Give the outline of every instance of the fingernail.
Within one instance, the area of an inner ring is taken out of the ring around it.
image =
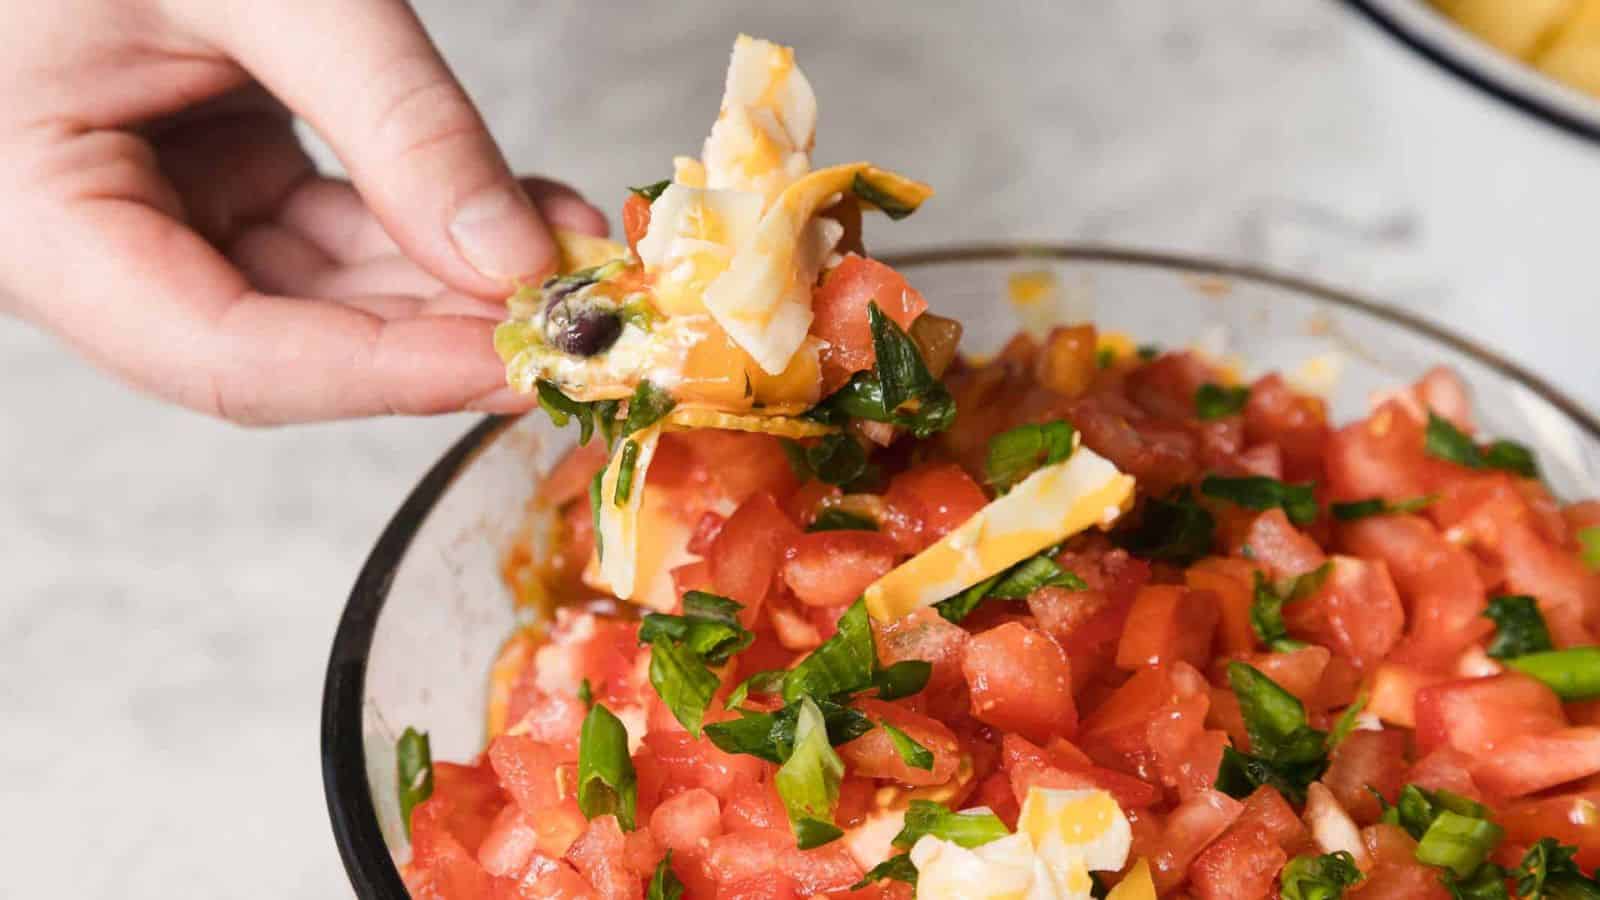
[[[472,197],[461,205],[449,227],[451,237],[464,259],[481,274],[494,280],[505,281],[542,275],[550,265],[554,254],[550,237],[541,225],[530,201],[520,189],[500,187],[488,190]]]

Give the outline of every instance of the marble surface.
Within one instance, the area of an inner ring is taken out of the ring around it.
[[[1430,240],[1431,206],[1411,195],[1400,145],[1375,99],[1385,94],[1360,48],[1366,28],[1330,3],[1307,0],[1215,0],[1205,3],[1038,2],[979,6],[929,16],[915,0],[789,4],[623,3],[422,0],[418,6],[519,168],[561,176],[614,209],[625,185],[662,178],[671,153],[695,150],[713,115],[728,44],[739,29],[796,44],[822,102],[819,159],[874,158],[936,183],[940,196],[919,217],[872,232],[875,247],[1011,238],[1072,239],[1178,249],[1258,262],[1375,292],[1492,337],[1496,321]],[[248,432],[134,396],[19,324],[0,320],[0,409],[0,599],[0,758],[5,764],[0,840],[7,862],[0,897],[341,897],[349,894],[325,819],[318,765],[318,710],[325,653],[345,594],[372,540],[413,482],[471,419],[385,420]],[[1581,356],[1548,354],[1546,369],[1582,373]],[[1508,116],[1499,128],[1537,129]]]

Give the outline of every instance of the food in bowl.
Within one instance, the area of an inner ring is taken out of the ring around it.
[[[399,789],[413,832],[405,880],[416,897],[1319,897],[1584,896],[1600,856],[1600,574],[1600,503],[1561,504],[1539,480],[1538,460],[1517,442],[1479,436],[1464,386],[1443,369],[1377,400],[1370,416],[1335,429],[1321,400],[1276,374],[1244,382],[1231,362],[1191,350],[1145,347],[1087,324],[1037,325],[985,360],[956,353],[957,333],[904,278],[861,251],[853,175],[784,235],[845,245],[744,284],[806,285],[808,326],[785,358],[754,329],[724,328],[707,296],[762,229],[746,234],[703,214],[750,201],[700,198],[699,223],[654,265],[616,247],[621,262],[520,293],[504,339],[511,376],[587,439],[547,475],[536,514],[557,536],[549,553],[515,557],[511,581],[553,614],[509,638],[490,674],[486,751],[472,763],[431,762],[424,734],[401,738]],[[720,124],[744,95],[782,99],[782,109],[815,109],[771,74],[804,81],[787,50],[742,38]],[[807,177],[792,140],[737,171],[765,208]],[[647,205],[630,198],[629,236],[643,246],[669,187]],[[617,318],[596,341],[561,341],[573,323],[597,311]],[[708,385],[691,361],[703,343],[738,389]],[[741,51],[772,78],[742,94]],[[666,272],[691,284],[658,307],[655,287]],[[1022,278],[1013,299],[1027,309],[1048,286]]]
[[[1488,44],[1575,88],[1600,97],[1600,0],[1431,0],[1436,7]]]

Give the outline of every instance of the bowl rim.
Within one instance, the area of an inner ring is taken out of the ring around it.
[[[1518,79],[1483,63],[1485,53],[1502,57],[1505,64],[1526,67],[1519,60],[1505,55],[1436,12],[1424,0],[1410,0],[1417,6],[1424,7],[1442,21],[1442,28],[1422,27],[1420,18],[1397,15],[1395,0],[1342,0],[1349,6],[1395,40],[1415,52],[1446,73],[1462,80],[1496,100],[1580,139],[1600,144],[1600,102],[1540,73],[1538,79]]]
[[[390,520],[358,573],[335,634],[324,681],[320,748],[325,798],[337,847],[356,896],[368,900],[407,900],[408,894],[379,827],[367,777],[363,724],[366,665],[377,623],[396,572],[412,540],[439,499],[479,453],[517,419],[492,415],[475,424],[429,469]],[[902,267],[928,267],[955,263],[1042,260],[1111,263],[1167,269],[1181,274],[1219,276],[1294,291],[1362,312],[1446,345],[1527,388],[1558,409],[1593,438],[1600,442],[1600,420],[1545,380],[1504,357],[1415,314],[1295,276],[1250,265],[1199,257],[1091,244],[1010,242],[949,245],[882,255],[884,263]]]

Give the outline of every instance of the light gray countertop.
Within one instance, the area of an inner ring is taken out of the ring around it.
[[[754,4],[668,3],[644,14],[624,3],[424,0],[419,7],[519,168],[565,178],[614,211],[626,185],[664,178],[670,154],[695,151],[714,114],[729,45],[738,30],[797,45],[822,104],[818,159],[870,158],[935,183],[940,195],[920,215],[900,224],[873,223],[875,247],[1021,238],[1123,242],[1259,262],[1377,293],[1439,314],[1461,328],[1489,328],[1456,300],[1464,288],[1427,244],[1429,208],[1409,201],[1396,145],[1374,108],[1374,86],[1357,45],[1366,29],[1331,3],[1302,0],[969,4],[958,14],[910,0]],[[0,463],[0,739],[4,897],[337,897],[349,894],[326,821],[318,765],[318,709],[326,651],[347,589],[379,529],[430,461],[473,421],[467,417],[374,421],[245,432],[132,395],[21,324],[0,320]]]

